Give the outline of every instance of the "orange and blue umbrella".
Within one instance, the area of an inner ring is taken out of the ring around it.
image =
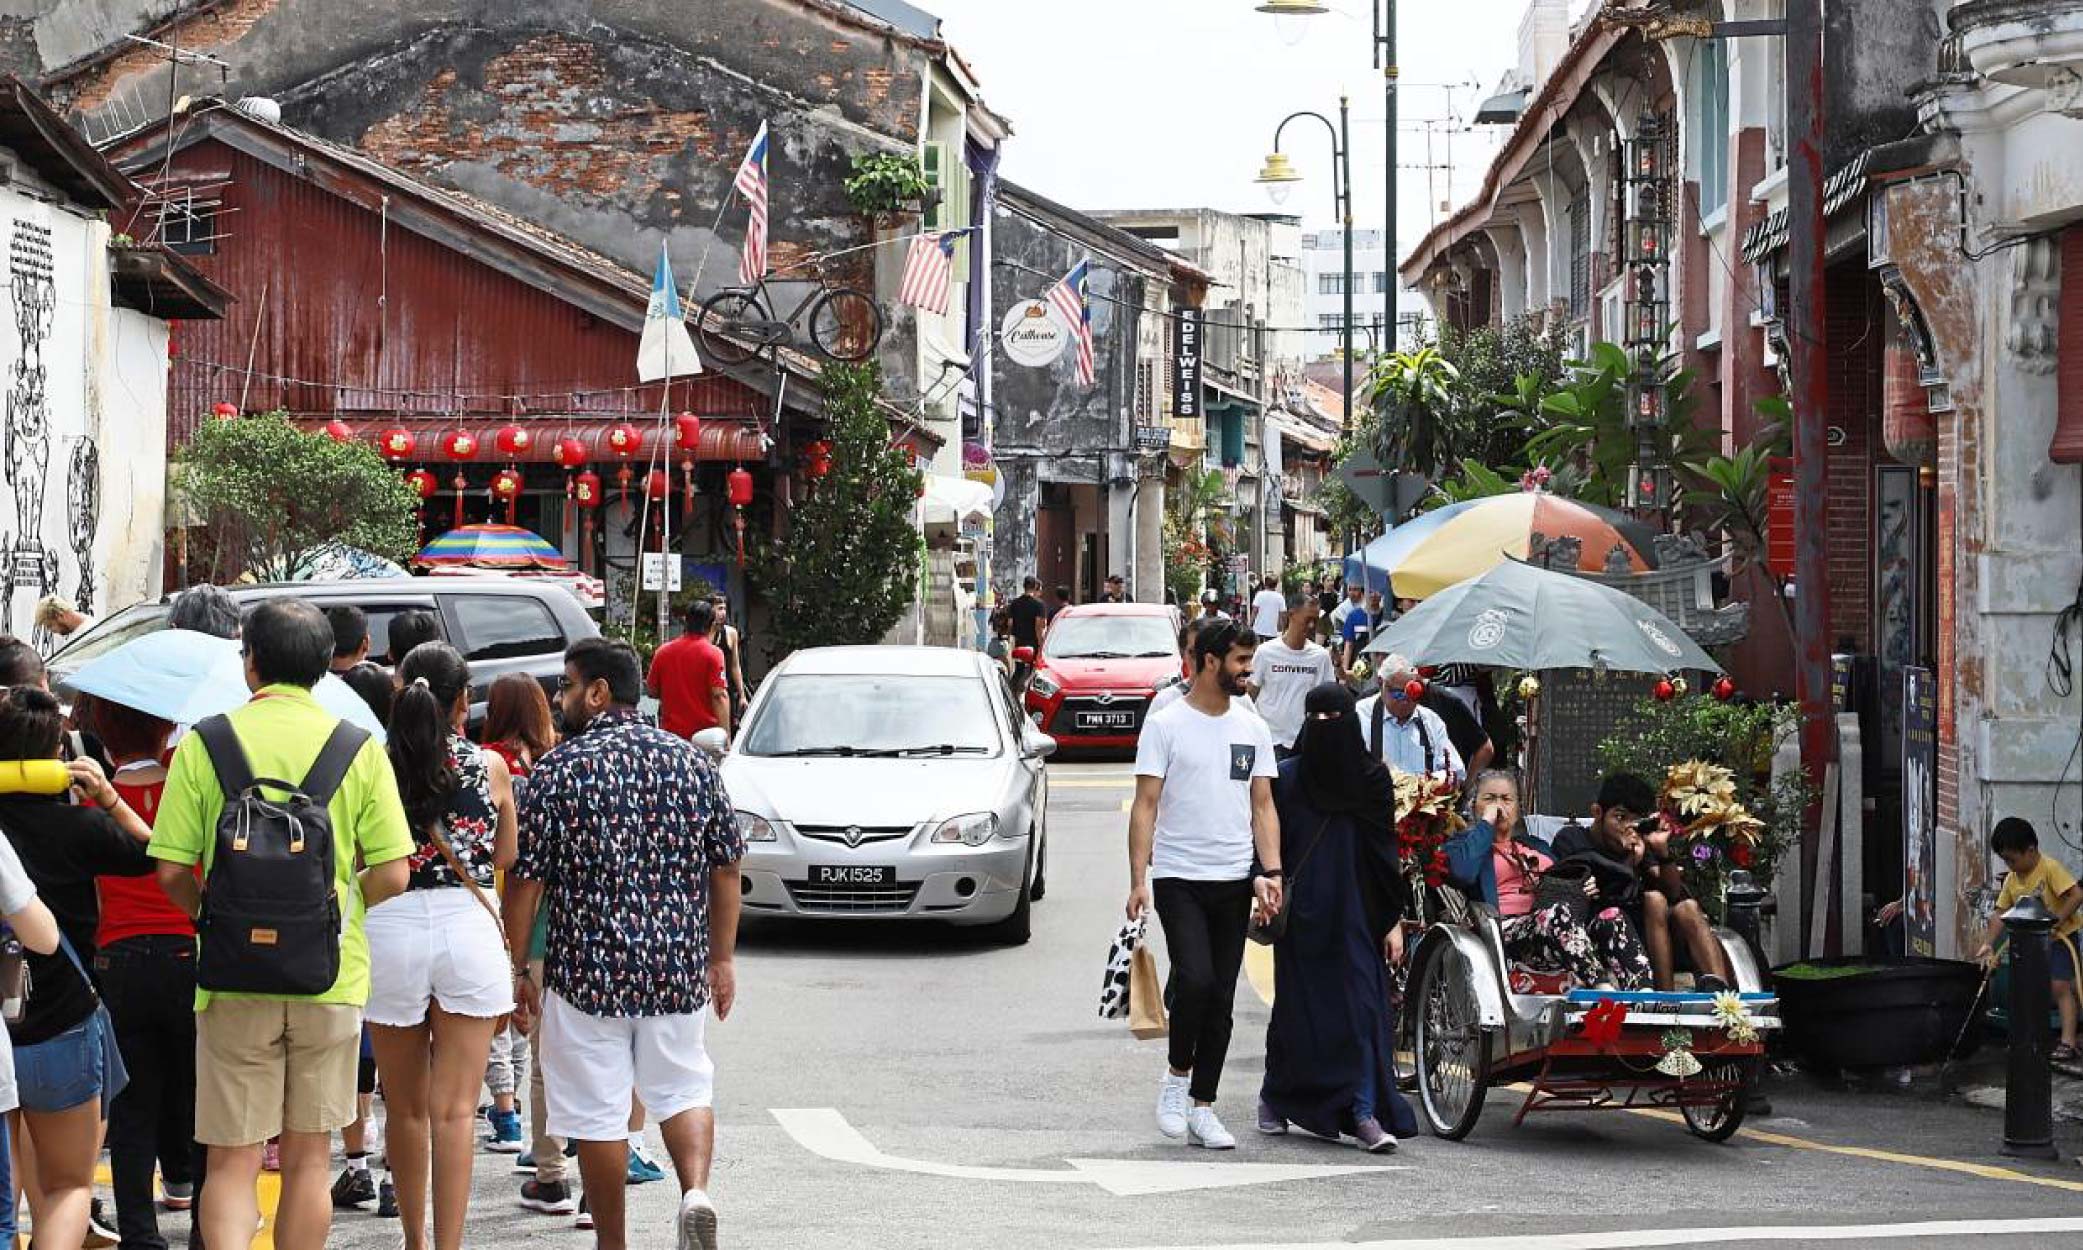
[[[521,527],[492,523],[465,525],[448,531],[431,542],[414,559],[422,565],[471,565],[489,568],[519,569],[526,568],[562,569],[570,564],[558,548],[540,535]]]

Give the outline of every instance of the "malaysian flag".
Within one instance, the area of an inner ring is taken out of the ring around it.
[[[749,210],[749,220],[739,273],[741,283],[748,286],[758,283],[766,273],[769,190],[767,164],[769,142],[768,125],[763,122],[734,178],[734,189],[745,197]]]
[[[954,250],[961,237],[971,231],[972,227],[916,235],[909,246],[898,295],[899,303],[939,314],[947,311]]]
[[[1089,387],[1095,383],[1094,356],[1090,311],[1087,295],[1090,263],[1089,259],[1080,262],[1044,295],[1044,300],[1076,334],[1076,360],[1078,384]]]

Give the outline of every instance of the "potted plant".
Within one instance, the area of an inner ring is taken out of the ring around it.
[[[880,152],[856,155],[852,159],[853,174],[843,181],[843,189],[852,207],[859,213],[879,220],[903,213],[917,213],[925,210],[931,190],[920,162],[915,156]]]

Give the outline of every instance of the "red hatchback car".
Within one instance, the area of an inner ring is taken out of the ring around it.
[[[1065,607],[1050,623],[1038,658],[1022,647],[1014,658],[1032,664],[1033,675],[1025,695],[1025,705],[1038,727],[1065,747],[1134,748],[1153,693],[1183,676],[1174,609],[1165,604],[1101,603]]]

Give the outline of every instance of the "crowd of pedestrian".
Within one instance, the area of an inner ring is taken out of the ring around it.
[[[1732,974],[1699,902],[1686,892],[1651,785],[1625,772],[1604,777],[1587,817],[1543,841],[1522,820],[1517,775],[1497,767],[1487,724],[1495,712],[1480,672],[1463,667],[1423,668],[1395,654],[1368,654],[1367,646],[1386,623],[1380,593],[1319,582],[1283,597],[1268,577],[1237,617],[1210,601],[1182,625],[1184,680],[1153,698],[1138,745],[1128,829],[1131,921],[1155,911],[1169,958],[1169,1057],[1158,1091],[1157,1126],[1163,1135],[1217,1150],[1235,1145],[1214,1108],[1233,1028],[1231,1005],[1247,939],[1271,945],[1277,984],[1254,1123],[1266,1135],[1298,1128],[1374,1151],[1392,1150],[1416,1123],[1395,1085],[1395,977],[1420,892],[1444,888],[1494,910],[1510,957],[1597,990],[1672,989],[1685,960],[1699,990],[1725,989]],[[1469,825],[1444,845],[1445,883],[1429,880],[1436,865],[1405,864],[1397,824],[1396,775],[1422,776],[1461,792]]]
[[[523,1207],[576,1218],[608,1250],[625,1246],[624,1186],[665,1177],[642,1143],[647,1119],[662,1137],[681,1195],[674,1231],[682,1247],[714,1247],[718,1217],[707,1192],[715,1141],[705,1015],[732,1009],[742,839],[716,769],[690,736],[736,723],[747,695],[726,603],[699,600],[687,615],[688,637],[660,652],[649,676],[673,733],[638,712],[648,675],[628,644],[587,638],[567,651],[555,709],[536,678],[509,673],[484,690],[485,722],[472,732],[473,674],[432,613],[403,613],[388,621],[388,654],[378,657],[362,610],[271,598],[248,613],[218,587],[196,587],[173,600],[170,624],[237,641],[251,698],[228,714],[181,727],[104,697],[60,705],[34,648],[0,637],[0,760],[50,761],[55,783],[0,795],[0,997],[7,1025],[0,1073],[0,1196],[20,1188],[40,1247],[167,1247],[162,1213],[192,1212],[191,1247],[249,1246],[262,1226],[259,1176],[279,1171],[272,1243],[290,1250],[324,1247],[336,1211],[368,1209],[399,1219],[406,1250],[459,1248],[480,1150],[519,1156]],[[326,711],[314,689],[335,677],[362,696],[383,739]],[[105,1139],[116,1215],[107,1220],[92,1182]],[[0,1200],[0,1236],[13,1246],[16,1202]],[[372,1096],[381,1098],[381,1142],[372,1141]],[[345,1161],[332,1176],[335,1133]]]

